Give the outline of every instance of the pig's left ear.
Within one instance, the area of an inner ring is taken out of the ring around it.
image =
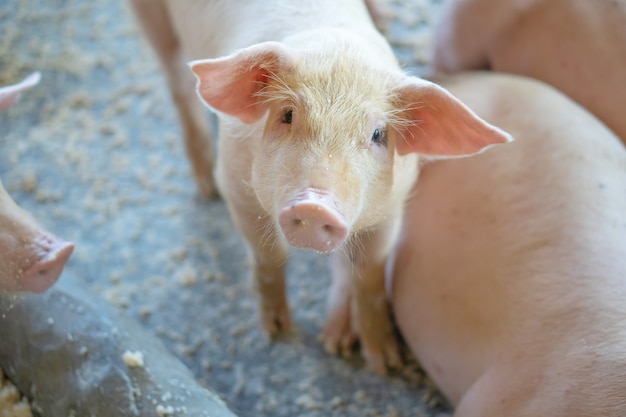
[[[198,93],[205,103],[217,110],[236,117],[246,123],[252,123],[260,119],[265,113],[267,109],[267,103],[258,94],[267,84],[274,75],[279,74],[292,68],[294,59],[292,51],[283,44],[276,42],[266,42],[246,48],[226,57],[215,59],[198,60],[188,63],[191,69],[197,78],[197,89]]]
[[[445,157],[470,155],[481,151],[492,145],[504,143],[512,141],[512,137],[507,133],[483,120],[445,89],[428,81],[408,76],[396,92],[402,120],[395,129],[398,134],[396,142],[397,152],[401,155],[413,152],[425,155]]]

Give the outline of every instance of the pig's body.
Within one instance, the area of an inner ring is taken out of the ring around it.
[[[59,238],[41,228],[32,217],[18,207],[5,190],[0,181],[0,292],[28,291],[33,292],[43,292],[56,282],[73,250],[74,245]],[[37,84],[40,78],[39,73],[34,73],[23,81],[17,84],[0,88],[0,109],[6,109],[15,102],[23,91]]]
[[[443,85],[488,121],[507,129],[517,139],[513,144],[470,158],[451,162],[439,161],[423,168],[415,196],[406,207],[404,231],[393,270],[392,305],[399,327],[410,348],[446,396],[457,406],[456,417],[621,417],[626,415],[626,182],[626,149],[619,139],[593,116],[549,86],[513,76],[477,73],[447,80]]]
[[[396,365],[399,361],[384,295],[384,264],[398,230],[404,200],[417,176],[417,153],[442,156],[474,154],[489,145],[508,141],[507,135],[480,120],[453,97],[432,84],[403,74],[389,46],[373,25],[362,0],[285,1],[172,1],[134,0],[134,8],[163,65],[181,119],[192,164],[201,191],[212,192],[210,137],[184,63],[186,59],[197,59],[190,64],[198,80],[198,94],[218,114],[220,131],[215,181],[250,249],[254,283],[260,296],[261,321],[268,335],[290,328],[285,286],[284,268],[289,245],[333,254],[334,283],[330,294],[329,317],[324,333],[326,347],[330,352],[349,351],[358,333],[369,368],[382,372],[387,364]]]
[[[436,70],[450,72],[475,69],[486,69],[523,75],[541,80],[559,89],[593,113],[626,142],[626,118],[623,110],[626,105],[626,11],[626,0],[451,0],[444,10],[443,16],[436,30],[433,64]]]

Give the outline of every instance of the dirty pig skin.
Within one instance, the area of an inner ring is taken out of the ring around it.
[[[0,292],[11,292],[18,291],[41,292],[45,291],[57,281],[74,247],[73,243],[62,240],[39,226],[35,220],[12,200],[0,182]],[[34,73],[18,84],[0,87],[0,110],[5,109],[12,105],[23,91],[37,84],[40,78],[39,73]]]
[[[417,176],[419,157],[456,157],[479,153],[489,146],[510,141],[509,135],[482,120],[445,90],[429,82],[402,73],[390,47],[374,26],[362,0],[284,1],[171,1],[135,0],[130,2],[161,62],[183,126],[186,146],[200,191],[208,195],[214,192],[210,132],[193,84],[197,80],[197,95],[218,114],[219,128],[215,181],[236,225],[247,243],[263,329],[270,337],[291,327],[286,295],[284,271],[289,245],[330,254],[333,283],[330,290],[327,322],[323,331],[324,346],[330,353],[347,353],[359,337],[368,368],[381,373],[400,362],[384,290],[384,263],[399,230],[403,204]],[[187,67],[187,59],[196,78]]]
[[[550,84],[566,94],[590,111],[626,142],[626,0],[450,0],[444,9],[435,31],[433,65],[437,72],[454,72],[462,70],[488,69],[532,77]]]
[[[620,139],[595,117],[561,93],[544,83],[511,75],[488,73],[463,75],[443,81],[443,85],[486,120],[507,129],[517,140],[474,157],[453,161],[437,161],[423,168],[416,192],[406,207],[403,231],[390,272],[392,307],[402,335],[423,367],[456,408],[455,417],[626,417],[626,149]]]

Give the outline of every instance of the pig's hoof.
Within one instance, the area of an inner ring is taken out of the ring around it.
[[[273,339],[279,336],[279,335],[287,333],[291,331],[291,323],[290,316],[287,306],[281,308],[269,309],[266,308],[261,311],[261,323],[264,331],[269,338]]]
[[[196,177],[195,180],[196,180],[197,190],[199,196],[205,199],[218,199],[220,196],[219,191],[215,185],[212,178],[202,178]]]
[[[363,355],[367,365],[368,369],[378,374],[383,375],[387,373],[388,368],[396,369],[400,368],[403,364],[396,339],[391,333],[389,336],[376,341],[375,343],[362,343],[363,347],[362,346]]]
[[[328,338],[322,335],[322,339],[324,344],[324,348],[326,352],[332,355],[339,355],[345,358],[351,357],[354,347],[356,343],[356,337],[350,334],[346,334],[338,339]]]
[[[339,355],[346,358],[350,357],[358,338],[355,332],[352,331],[349,319],[345,321],[329,320],[326,325],[322,333],[321,338],[323,342],[325,351],[332,355]]]

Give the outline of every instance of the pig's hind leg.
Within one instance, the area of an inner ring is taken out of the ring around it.
[[[212,197],[218,193],[214,183],[213,172],[213,144],[211,130],[205,110],[195,92],[195,80],[186,63],[182,49],[173,26],[166,5],[160,0],[130,0],[131,5],[149,41],[156,53],[163,69],[168,83],[171,95],[176,107],[183,132],[186,151],[200,194],[206,197]]]

